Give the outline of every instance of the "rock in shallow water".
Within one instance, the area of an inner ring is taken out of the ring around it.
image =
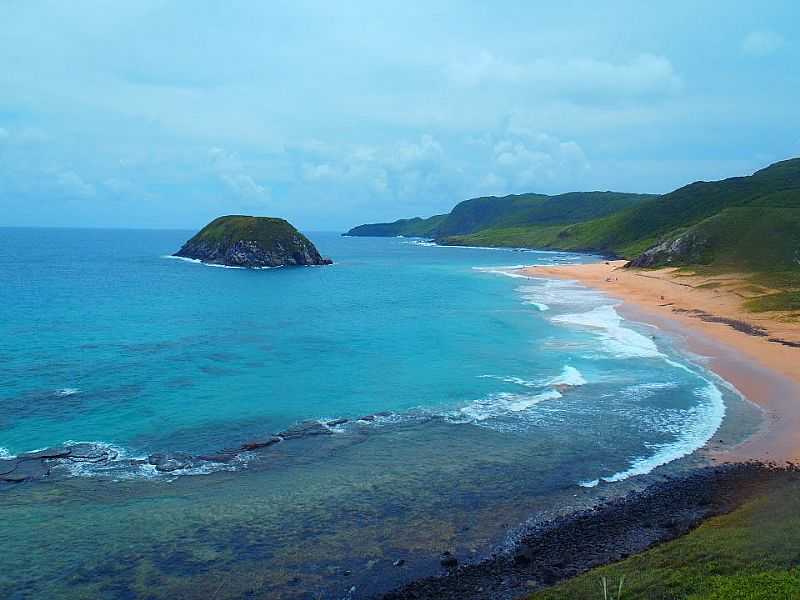
[[[68,448],[70,452],[67,458],[71,461],[78,462],[87,462],[98,463],[116,459],[118,456],[118,452],[110,448],[96,444],[86,443],[72,445]]]
[[[173,453],[156,453],[148,456],[148,464],[155,466],[156,470],[160,472],[169,472],[189,468],[193,466],[193,457],[189,454],[178,452]]]
[[[440,556],[440,564],[447,568],[455,568],[458,564],[458,559],[448,551],[444,551]]]
[[[47,448],[43,450],[32,452],[24,453],[17,456],[17,460],[29,460],[50,459],[66,457],[70,455],[70,449],[63,447],[53,447],[51,448]]]
[[[318,435],[331,435],[333,432],[325,425],[317,421],[306,421],[293,426],[286,430],[277,434],[280,437],[284,439],[292,439]]]
[[[17,483],[31,480],[42,479],[46,477],[50,474],[50,467],[41,460],[26,460],[24,461],[19,461],[15,469],[7,474],[0,475],[0,480]]]
[[[13,471],[18,467],[19,461],[15,459],[11,459],[7,460],[0,460],[0,475],[4,475]]]
[[[237,457],[237,453],[220,453],[216,454],[204,455],[197,456],[198,460],[209,462],[220,463],[228,463],[232,461]]]
[[[241,449],[249,451],[258,449],[270,446],[281,441],[281,437],[273,436],[263,439],[259,439],[251,440],[242,444]]]

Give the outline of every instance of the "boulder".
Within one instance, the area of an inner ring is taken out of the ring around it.
[[[317,421],[307,421],[295,425],[277,434],[279,437],[287,440],[319,435],[331,435],[333,432],[325,425]]]
[[[50,473],[50,467],[42,460],[27,460],[23,461],[19,461],[15,469],[7,474],[0,475],[0,480],[4,481],[17,483],[32,480],[37,480],[46,478]]]
[[[0,460],[0,476],[4,475],[13,471],[18,467],[19,461],[15,459]]]
[[[241,449],[243,450],[250,451],[270,446],[277,443],[281,441],[281,437],[272,436],[262,439],[257,439],[251,440],[242,444]]]
[[[148,456],[148,464],[155,466],[156,470],[160,472],[172,472],[178,470],[189,468],[193,465],[193,457],[185,453],[178,452],[174,453],[158,453]]]
[[[208,462],[223,463],[229,463],[237,457],[237,454],[233,453],[219,453],[217,454],[205,455],[201,455],[196,458],[199,460]]]
[[[50,448],[47,448],[43,450],[32,452],[24,453],[17,456],[17,460],[35,460],[46,459],[63,458],[69,456],[70,452],[70,449],[63,447],[54,447]]]
[[[118,452],[108,447],[96,444],[86,443],[82,443],[67,447],[70,452],[67,457],[70,461],[79,462],[85,462],[98,463],[116,459],[118,456]]]
[[[440,556],[440,564],[447,568],[454,568],[458,565],[458,561],[456,557],[452,555],[452,553],[448,551],[444,551]]]

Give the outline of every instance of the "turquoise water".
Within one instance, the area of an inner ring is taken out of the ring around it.
[[[358,597],[436,570],[435,553],[450,548],[473,560],[502,542],[509,528],[527,518],[636,484],[637,477],[691,455],[713,436],[742,401],[656,329],[621,320],[609,298],[571,283],[522,278],[508,267],[596,260],[572,254],[436,247],[415,240],[347,238],[328,233],[310,234],[322,253],[336,260],[332,267],[262,270],[216,268],[168,258],[192,232],[1,229],[0,282],[0,452],[8,455],[71,441],[96,441],[116,448],[128,459],[158,451],[213,452],[309,419],[352,419],[325,438],[289,442],[220,467],[161,476],[141,465],[54,471],[53,481],[0,489],[0,588],[13,597],[245,597]],[[376,411],[389,413],[371,422],[351,421]],[[390,567],[397,556],[408,561],[403,569]],[[222,573],[228,583],[216,591]],[[35,540],[52,540],[46,549]]]

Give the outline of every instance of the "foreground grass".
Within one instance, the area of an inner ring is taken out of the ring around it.
[[[532,596],[530,600],[599,599],[603,597],[602,578],[606,578],[609,587],[616,591],[619,580],[624,577],[622,600],[646,599],[651,600],[787,600],[800,598],[800,484],[785,484],[768,495],[751,501],[732,513],[709,520],[687,535],[615,564],[595,569],[560,585]]]

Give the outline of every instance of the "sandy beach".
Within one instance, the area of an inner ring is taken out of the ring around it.
[[[762,429],[742,443],[723,453],[710,448],[710,455],[716,460],[800,461],[800,348],[792,344],[800,344],[800,323],[785,320],[785,315],[770,313],[750,313],[743,308],[745,284],[740,276],[730,275],[712,277],[678,274],[674,269],[644,270],[623,268],[627,261],[607,261],[593,264],[531,267],[522,270],[528,276],[572,280],[605,292],[623,302],[619,309],[626,318],[650,323],[683,339],[691,352],[707,358],[709,367],[765,411],[766,416]]]

